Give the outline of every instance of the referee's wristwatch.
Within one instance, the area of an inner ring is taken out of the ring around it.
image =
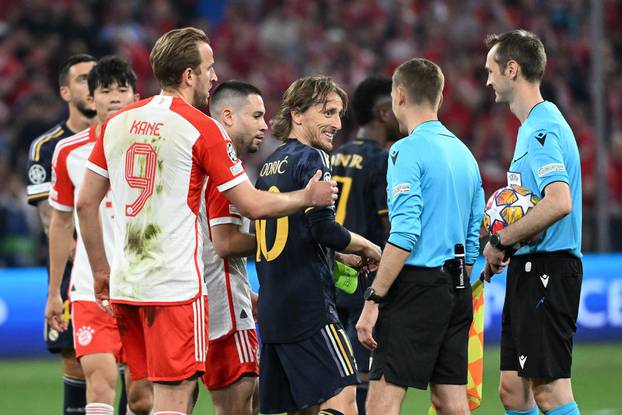
[[[488,242],[492,245],[491,246],[498,250],[502,251],[506,251],[506,246],[502,245],[501,242],[500,238],[498,233],[493,233],[495,234],[492,234]]]
[[[384,296],[380,296],[376,294],[374,288],[370,286],[365,290],[364,295],[364,300],[368,301],[372,301],[378,304],[386,302],[386,297]]]

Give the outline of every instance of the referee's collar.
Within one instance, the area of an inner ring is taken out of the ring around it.
[[[425,121],[416,126],[410,133],[409,135],[413,135],[416,130],[423,126],[427,124],[434,123],[440,123],[440,121],[436,119],[437,120],[431,120]]]

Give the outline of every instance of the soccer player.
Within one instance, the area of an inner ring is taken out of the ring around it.
[[[485,66],[488,73],[487,85],[494,89],[496,102],[507,103],[514,114],[521,122],[513,159],[508,172],[508,184],[526,187],[542,199],[524,218],[493,235],[483,251],[492,273],[501,272],[508,263],[504,250],[541,232],[542,236],[538,243],[520,248],[512,258],[508,268],[501,341],[501,374],[499,392],[507,414],[538,414],[538,409],[548,415],[579,415],[579,410],[573,396],[571,382],[572,344],[576,327],[582,278],[581,245],[582,200],[579,152],[573,132],[559,110],[553,103],[543,100],[540,89],[546,63],[545,47],[537,36],[524,30],[516,30],[497,35],[489,35],[486,42],[489,49]]]
[[[68,118],[55,126],[32,142],[29,152],[27,173],[28,179],[27,193],[28,203],[37,208],[45,234],[48,235],[51,211],[48,199],[51,187],[52,169],[51,164],[55,147],[59,141],[87,128],[91,123],[96,114],[88,93],[87,77],[96,60],[93,56],[84,54],[70,56],[61,66],[58,77],[60,97],[68,104]],[[68,262],[61,283],[61,295],[64,309],[63,318],[68,328],[64,333],[51,328],[45,321],[45,340],[50,353],[61,353],[63,364],[63,384],[64,392],[63,411],[64,415],[81,413],[86,403],[86,388],[83,371],[75,355],[72,334],[72,324],[68,294],[71,271],[71,262]],[[71,259],[69,254],[64,261]]]
[[[288,413],[315,414],[319,408],[321,414],[356,414],[356,387],[358,375],[351,346],[339,320],[336,310],[333,276],[334,250],[357,254],[377,261],[380,256],[380,248],[357,234],[350,232],[335,221],[334,207],[311,209],[275,219],[256,221],[257,246],[256,261],[260,283],[259,304],[259,327],[262,344],[260,362],[260,409],[262,413]],[[302,189],[319,168],[327,181],[331,176],[329,157],[334,136],[341,128],[341,117],[347,104],[347,95],[330,77],[314,76],[297,80],[285,91],[279,111],[272,123],[274,135],[284,143],[266,159],[259,172],[256,188],[276,193]]]
[[[429,60],[418,58],[403,63],[393,72],[392,107],[402,132],[409,135],[393,145],[390,150],[387,177],[387,196],[391,230],[376,277],[364,295],[365,305],[357,326],[359,339],[368,349],[373,349],[367,410],[370,415],[398,415],[408,387],[425,389],[431,384],[431,398],[439,414],[469,414],[466,391],[468,333],[473,317],[473,311],[468,277],[479,252],[479,230],[484,208],[484,198],[478,166],[472,154],[461,140],[439,122],[437,114],[442,101],[444,77],[439,67]],[[463,245],[464,262],[455,259],[457,244]]]
[[[61,140],[56,147],[53,159],[53,185],[49,201],[53,208],[50,226],[50,283],[46,308],[46,318],[52,327],[61,332],[68,328],[62,318],[61,280],[66,260],[73,248],[74,216],[74,207],[86,168],[86,163],[93,147],[98,129],[110,115],[136,100],[135,88],[136,78],[128,63],[116,57],[107,57],[99,61],[88,74],[88,85],[97,113],[96,124],[74,136]],[[86,377],[87,397],[86,414],[112,414],[117,376],[117,362],[121,361],[121,343],[115,319],[99,308],[95,301],[91,271],[78,226],[77,231],[78,237],[70,285],[70,298],[74,323],[74,341],[76,353]],[[128,382],[129,398],[128,406],[134,414],[148,414],[151,409],[151,386],[146,381]],[[112,252],[113,228],[111,201],[107,199],[100,206],[102,226],[105,237],[106,254],[110,256]]]
[[[336,221],[350,230],[359,234],[379,246],[384,246],[390,230],[387,214],[386,189],[386,177],[388,154],[384,147],[388,141],[394,142],[400,137],[399,126],[391,108],[391,79],[386,77],[372,76],[361,82],[354,92],[352,100],[352,107],[354,118],[360,127],[355,138],[337,149],[332,156],[333,179],[342,185],[336,207]],[[364,415],[367,392],[370,352],[358,342],[355,326],[364,304],[363,294],[367,284],[359,284],[356,292],[352,296],[337,290],[337,310],[342,324],[352,344],[362,383],[357,386],[357,403],[359,415]]]
[[[206,359],[206,372],[202,379],[210,391],[217,415],[249,415],[258,413],[258,380],[259,370],[257,337],[253,315],[253,296],[256,303],[256,294],[252,293],[246,270],[246,256],[254,254],[256,246],[255,235],[249,234],[250,220],[242,216],[234,205],[208,180],[206,192],[206,209],[209,221],[209,239],[205,243],[205,276],[209,302],[209,346]],[[255,86],[239,81],[228,81],[218,85],[211,94],[210,109],[213,118],[219,122],[231,139],[237,154],[242,157],[258,151],[267,128],[264,118],[265,108],[261,92]]]
[[[112,299],[124,353],[133,380],[148,378],[154,382],[154,415],[186,414],[189,410],[197,378],[204,373],[208,337],[206,320],[208,311],[204,299],[204,263],[201,256],[204,236],[198,229],[204,219],[202,212],[203,189],[208,178],[246,217],[282,216],[310,206],[326,206],[335,202],[337,189],[334,181],[320,181],[320,171],[310,181],[304,190],[280,195],[258,191],[251,185],[228,137],[219,124],[194,107],[206,105],[212,83],[216,81],[213,53],[205,32],[194,27],[168,31],[158,39],[150,54],[152,69],[162,88],[161,94],[132,104],[108,119],[102,126],[89,160],[77,204],[81,232],[94,276],[95,294],[98,303],[110,313]],[[106,260],[99,217],[99,205],[110,188],[115,224],[112,266]]]

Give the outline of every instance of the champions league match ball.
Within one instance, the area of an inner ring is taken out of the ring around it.
[[[491,235],[523,218],[540,200],[531,190],[515,185],[511,185],[499,189],[493,193],[486,203],[485,212],[483,219],[483,226],[487,233]],[[534,242],[539,239],[540,233],[529,239],[527,242]]]

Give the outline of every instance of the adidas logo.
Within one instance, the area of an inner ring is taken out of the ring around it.
[[[243,308],[240,314],[240,318],[243,319],[248,318],[248,315],[244,309]]]
[[[547,287],[549,280],[549,276],[547,274],[543,274],[540,278],[545,288]]]
[[[521,367],[521,369],[524,369],[524,366],[526,362],[527,358],[527,356],[522,355],[520,356],[519,357],[519,363]]]

